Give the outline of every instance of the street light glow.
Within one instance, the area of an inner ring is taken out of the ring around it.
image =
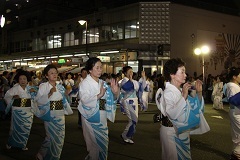
[[[209,47],[208,46],[204,46],[201,48],[201,52],[204,54],[210,53],[209,52]]]
[[[208,46],[202,46],[200,50],[200,48],[196,48],[194,51],[195,55],[202,55],[202,70],[203,78],[203,82],[205,82],[205,62],[204,55],[209,53],[210,50]]]
[[[86,22],[86,20],[79,20],[78,22],[82,25],[84,25]]]
[[[5,23],[5,17],[2,15],[1,14],[0,21],[1,28],[3,28]]]
[[[196,48],[194,51],[194,52],[196,55],[200,55],[201,53],[201,49],[200,48]]]

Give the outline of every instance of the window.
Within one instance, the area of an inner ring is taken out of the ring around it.
[[[74,32],[68,32],[70,33],[65,33],[64,38],[64,46],[71,46],[75,45],[74,42],[75,44],[74,39]]]
[[[60,48],[61,46],[62,39],[60,34],[56,35],[52,35],[47,37],[47,49],[56,48]]]
[[[114,40],[123,39],[123,25],[121,24],[116,24],[118,25],[113,25],[112,28],[112,35],[111,40]]]
[[[99,28],[100,34],[99,41],[102,42],[109,41],[111,38],[111,27],[109,26],[102,26]]]
[[[45,46],[44,42],[45,41],[39,38],[35,38],[34,40],[33,38],[32,46],[32,50],[35,51],[44,50],[45,49],[44,44]]]
[[[125,39],[132,38],[140,37],[138,36],[139,32],[139,21],[138,23],[135,19],[134,21],[130,21],[126,22],[125,27]]]
[[[95,43],[99,42],[99,35],[98,28],[90,28],[87,33],[87,43]],[[83,30],[83,32],[82,36],[83,34],[82,39],[82,44],[86,44],[86,30]]]

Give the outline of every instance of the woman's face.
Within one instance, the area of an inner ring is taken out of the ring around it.
[[[233,78],[236,82],[236,83],[240,84],[240,74],[237,76],[233,76]]]
[[[67,77],[69,78],[67,79],[69,79],[73,78],[72,77],[71,73],[70,75],[69,73]]]
[[[47,79],[48,77],[48,81],[57,81],[58,73],[58,72],[55,68],[51,68],[48,72],[46,76]]]
[[[86,70],[83,70],[81,74],[83,79],[85,79],[86,78],[88,73],[87,72]]]
[[[186,78],[187,76],[185,72],[186,71],[185,66],[181,66],[183,67],[178,67],[178,69],[176,73],[177,74],[172,74],[171,77],[171,81],[180,85],[186,82]]]
[[[133,77],[133,70],[132,69],[128,69],[125,75],[126,75],[127,78]]]
[[[92,78],[94,78],[95,80],[99,80],[97,79],[101,76],[102,72],[102,64],[99,60],[94,66],[92,69],[92,70],[89,71]]]
[[[26,86],[28,84],[27,77],[24,75],[20,75],[19,78],[19,82],[20,86]]]

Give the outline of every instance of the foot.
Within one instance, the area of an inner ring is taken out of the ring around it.
[[[11,149],[11,146],[7,144],[6,143],[6,147],[8,150]]]
[[[122,140],[126,143],[130,144],[134,144],[134,141],[128,138],[124,139],[122,135],[121,136]]]
[[[25,147],[21,149],[24,151],[27,151],[28,149],[29,148]]]

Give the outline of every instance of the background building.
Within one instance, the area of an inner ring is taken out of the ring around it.
[[[49,63],[55,63],[60,66],[70,66],[75,65],[72,68],[78,67],[84,64],[88,56],[99,56],[104,64],[104,72],[111,73],[117,73],[125,65],[131,65],[136,72],[143,69],[149,74],[153,74],[154,70],[161,74],[163,63],[168,59],[174,57],[179,57],[187,62],[187,72],[191,75],[195,72],[202,75],[202,58],[196,56],[193,52],[194,48],[209,44],[210,50],[209,54],[204,56],[205,63],[205,74],[220,74],[227,67],[234,65],[240,65],[240,60],[238,63],[239,47],[239,9],[236,1],[229,1],[228,6],[222,7],[209,3],[189,1],[155,2],[143,2],[133,3],[134,1],[103,1],[91,1],[91,3],[72,1],[59,1],[55,0],[43,1],[19,1],[2,1],[1,13],[5,8],[12,10],[6,14],[6,26],[1,29],[1,38],[0,42],[1,50],[1,56],[0,61],[2,68],[9,69],[26,66],[38,66],[45,65]],[[83,26],[78,23],[79,19],[87,21]],[[217,3],[224,3],[220,1]]]

